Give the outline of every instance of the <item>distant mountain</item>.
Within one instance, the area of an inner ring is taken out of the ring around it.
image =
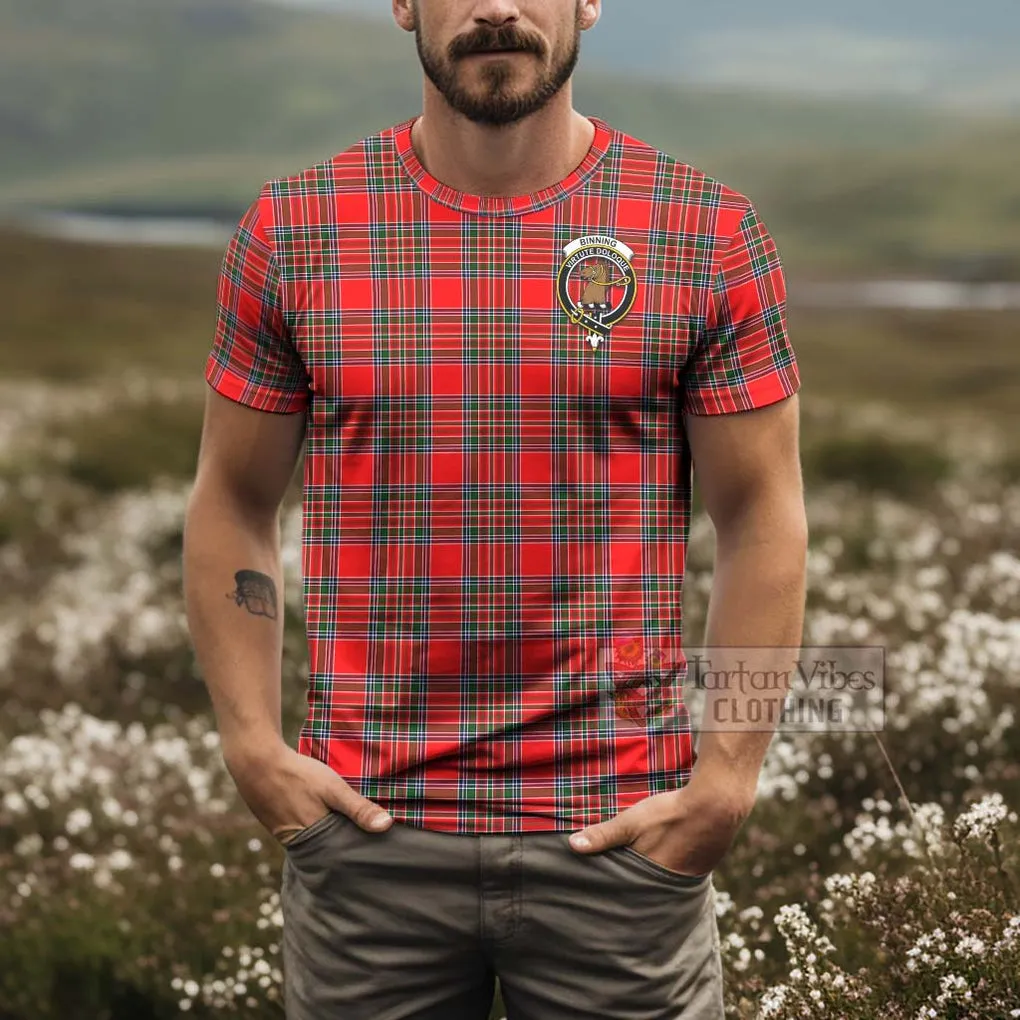
[[[0,0],[0,217],[38,206],[237,216],[267,178],[296,171],[420,110],[421,74],[412,39],[384,19],[238,0]],[[627,77],[642,53],[668,53],[671,38],[689,48],[722,0],[668,7],[689,12],[690,40],[667,18],[649,27],[647,16],[660,0],[631,0],[634,19],[620,18],[623,0],[607,0],[606,21],[589,36],[575,99],[579,110],[599,116],[753,197],[780,241],[788,263],[804,274],[918,270],[962,254],[1013,256],[1020,248],[1020,120],[987,123],[923,106],[860,98],[822,98],[746,88],[712,89],[662,76]],[[716,49],[736,53],[741,34],[734,29]],[[377,14],[388,0],[372,0]]]
[[[154,193],[183,202],[238,201],[267,176],[324,158],[364,135],[412,114],[420,107],[421,74],[411,37],[381,20],[232,0],[0,0],[0,202],[39,202],[146,198]],[[659,82],[634,83],[592,57],[579,77],[578,105],[692,162],[737,150],[744,160],[761,148],[786,150],[808,137],[814,146],[904,143],[938,132],[941,121],[913,110],[783,99],[748,92],[730,95]]]
[[[814,0],[713,0],[709,3],[682,3],[677,0],[605,0],[602,23],[586,37],[586,57],[618,73],[664,77],[671,80],[783,89],[820,94],[892,94],[972,107],[1020,110],[1020,0],[859,0],[845,4],[821,4]],[[351,11],[389,18],[387,0],[276,0],[281,3]]]

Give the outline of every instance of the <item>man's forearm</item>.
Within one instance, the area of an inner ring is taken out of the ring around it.
[[[244,512],[223,495],[196,490],[188,506],[184,538],[184,590],[187,619],[196,657],[211,697],[225,754],[235,748],[271,743],[281,736],[281,666],[284,608],[278,519],[271,522]]]
[[[766,522],[733,527],[718,539],[716,564],[706,630],[704,661],[698,664],[709,672],[695,775],[726,779],[748,797],[752,798],[761,766],[775,730],[788,689],[782,678],[791,668],[790,649],[799,646],[803,634],[805,590],[806,528],[801,513],[791,508],[785,521],[772,517]],[[775,674],[779,682],[769,685],[767,674]]]

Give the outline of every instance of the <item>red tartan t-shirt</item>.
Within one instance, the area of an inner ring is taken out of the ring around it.
[[[705,174],[592,117],[597,132],[586,159],[561,183],[532,195],[494,199],[457,192],[428,175],[410,144],[411,121],[392,127],[297,175],[268,182],[243,217],[226,253],[218,290],[218,323],[205,377],[217,391],[254,409],[307,415],[303,518],[303,589],[310,662],[307,716],[298,745],[405,824],[459,834],[568,831],[605,820],[648,796],[684,786],[695,762],[690,719],[682,697],[681,598],[691,499],[691,457],[682,417],[745,411],[782,400],[800,383],[786,325],[784,276],[775,245],[750,201]]]

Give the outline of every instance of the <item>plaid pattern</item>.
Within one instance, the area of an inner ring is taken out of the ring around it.
[[[377,134],[302,174],[269,182],[244,216],[227,250],[220,279],[218,323],[205,377],[218,392],[263,411],[307,414],[303,534],[304,595],[310,659],[308,711],[298,750],[326,762],[354,787],[409,825],[460,833],[572,830],[605,819],[648,796],[685,785],[696,757],[680,682],[664,682],[656,651],[680,647],[682,586],[691,497],[691,461],[681,414],[718,414],[764,406],[793,394],[800,383],[786,328],[784,276],[775,246],[749,200],[703,174],[594,118],[596,138],[582,166],[557,186],[524,198],[475,197],[452,191],[425,172],[410,143],[410,121]],[[631,248],[637,289],[633,307],[595,350],[557,301],[557,277],[571,241],[604,234]]]

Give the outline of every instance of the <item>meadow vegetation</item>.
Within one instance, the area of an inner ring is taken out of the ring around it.
[[[180,589],[180,530],[197,448],[218,256],[208,253],[64,245],[8,234],[0,238],[0,380],[0,1020],[159,1020],[178,1016],[280,1018],[279,873],[282,852],[240,804],[223,765],[206,695],[188,646]],[[887,650],[886,730],[880,733],[780,733],[770,751],[757,806],[715,878],[731,1017],[1003,1020],[1020,1014],[1020,736],[1014,718],[1020,672],[1020,477],[1015,394],[1020,361],[1015,316],[830,313],[793,309],[791,316],[804,377],[804,454],[810,521],[808,644],[880,644]],[[300,598],[300,489],[296,478],[282,515],[287,617],[284,662],[284,728],[293,742],[301,722],[307,663]],[[700,639],[711,578],[711,526],[700,514],[693,527],[685,609],[688,634]]]

